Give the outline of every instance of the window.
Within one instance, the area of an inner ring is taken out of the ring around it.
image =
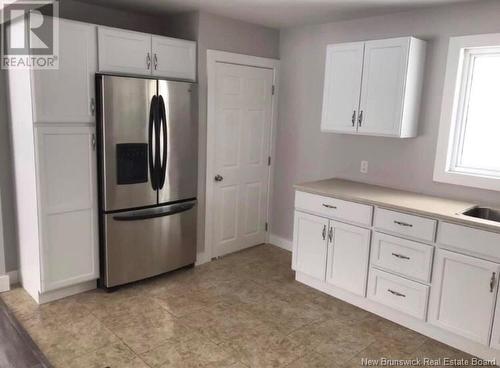
[[[450,43],[447,70],[445,81],[441,119],[434,175],[434,179],[438,181],[500,191],[500,35],[481,35],[451,38]]]

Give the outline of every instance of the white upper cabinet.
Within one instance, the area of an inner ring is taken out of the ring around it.
[[[95,121],[94,86],[94,76],[96,72],[97,60],[96,26],[88,24],[59,19],[59,56],[59,68],[55,70],[32,70],[33,118],[35,123],[91,123]]]
[[[360,102],[360,114],[358,132],[366,134],[399,135],[403,106],[404,88],[409,46],[409,39],[404,38],[374,41],[366,42],[363,69],[362,90]]]
[[[98,26],[98,46],[99,72],[107,73],[121,73],[135,75],[151,75],[160,77],[189,80],[196,80],[196,42],[153,35],[137,32]]]
[[[152,62],[151,47],[151,35],[143,33],[98,26],[99,64],[99,72],[113,72],[122,73],[143,75],[151,73]]]
[[[152,42],[153,67],[152,74],[155,76],[192,80],[196,80],[196,42],[152,35]]]
[[[322,118],[321,129],[327,132],[346,132],[355,133],[357,128],[357,115],[359,111],[359,98],[361,90],[361,84],[363,65],[363,61],[364,43],[352,43],[329,45],[327,48]]]
[[[322,120],[321,131],[407,138],[416,136],[425,57],[425,42],[411,37],[398,38],[328,46],[325,73],[325,81]]]
[[[431,323],[459,335],[483,344],[488,345],[490,341],[490,333],[494,312],[500,268],[499,264],[440,249],[438,249],[434,269],[433,284],[431,289],[430,310],[429,319]]]

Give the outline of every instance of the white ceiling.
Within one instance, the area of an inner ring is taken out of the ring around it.
[[[415,9],[424,7],[471,1],[482,1],[480,0],[139,0],[80,0],[87,2],[124,9],[129,9],[151,14],[170,13],[199,10],[270,27],[280,28],[318,22],[351,19]]]

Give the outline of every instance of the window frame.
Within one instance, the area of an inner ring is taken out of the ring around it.
[[[463,136],[462,132],[465,128],[464,117],[468,105],[464,104],[468,100],[472,73],[471,62],[475,56],[494,50],[500,52],[500,34],[485,34],[481,35],[454,37],[450,38],[443,94],[439,131],[433,177],[434,181],[491,190],[500,191],[500,177],[487,175],[486,170],[461,167],[459,163],[459,150],[463,145]]]

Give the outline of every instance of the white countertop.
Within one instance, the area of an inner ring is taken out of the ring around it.
[[[474,227],[496,232],[500,232],[500,223],[462,215],[460,214],[464,211],[477,205],[474,203],[431,196],[374,185],[341,179],[332,178],[324,180],[303,183],[294,185],[295,190],[361,203],[375,205],[380,207],[418,214],[468,226]]]

